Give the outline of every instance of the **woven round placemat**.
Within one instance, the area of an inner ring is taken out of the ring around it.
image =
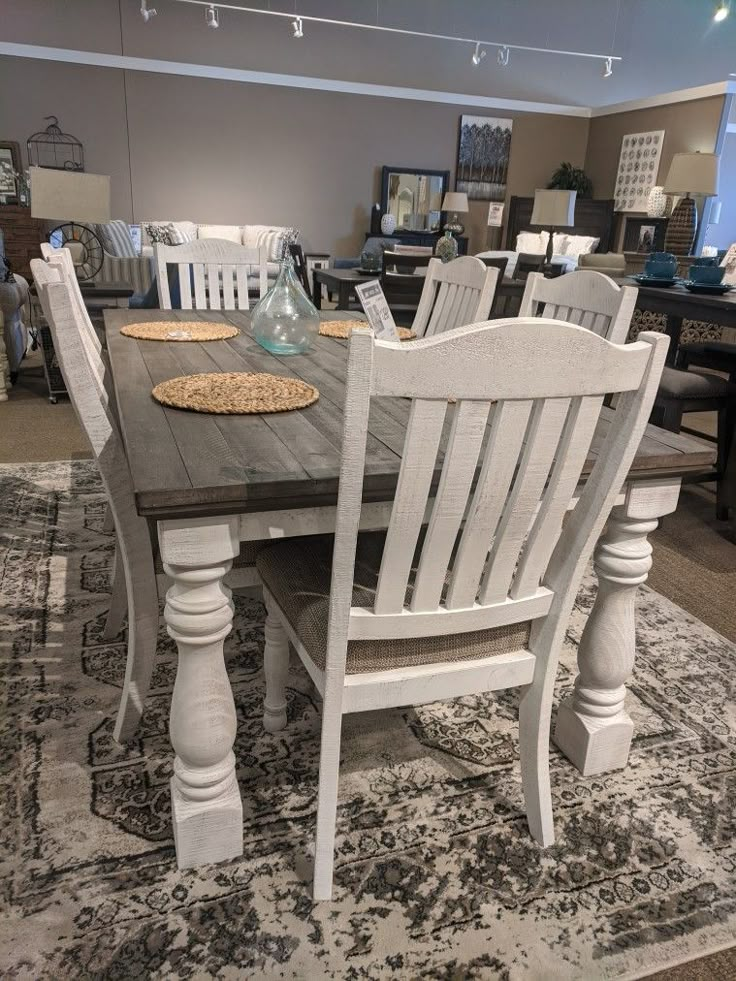
[[[341,339],[348,339],[350,332],[353,328],[369,326],[366,321],[352,320],[330,320],[321,322],[319,332],[321,335]],[[398,327],[399,339],[405,341],[416,337],[415,333],[408,328]]]
[[[161,341],[171,341],[198,342],[225,339],[233,337],[239,334],[239,330],[231,325],[212,322],[159,322],[132,323],[121,328],[121,334],[138,339]]]
[[[200,412],[222,414],[255,414],[281,412],[308,407],[319,398],[319,390],[301,380],[264,373],[228,372],[224,373],[206,373],[177,377],[158,384],[152,391],[153,397],[160,403],[168,406]]]

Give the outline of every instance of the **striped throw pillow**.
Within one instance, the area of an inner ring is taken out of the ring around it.
[[[96,228],[97,234],[101,241],[105,252],[115,257],[135,257],[137,253],[127,222],[120,220],[115,220],[110,222],[98,224]]]

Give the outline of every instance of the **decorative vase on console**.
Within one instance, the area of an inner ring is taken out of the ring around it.
[[[389,236],[393,234],[396,228],[396,219],[394,215],[390,213],[385,213],[381,219],[381,232],[385,235]]]
[[[667,199],[662,186],[654,186],[651,190],[648,198],[647,211],[648,217],[660,218],[665,215]]]
[[[272,288],[259,301],[253,309],[251,321],[254,336],[258,343],[270,352],[280,354],[298,354],[308,350],[319,331],[320,318],[317,310],[307,295],[296,274],[292,257],[288,253],[282,260],[278,276]]]
[[[458,256],[458,244],[450,230],[445,230],[444,235],[438,239],[435,249],[435,256],[441,259],[442,263],[447,263]]]

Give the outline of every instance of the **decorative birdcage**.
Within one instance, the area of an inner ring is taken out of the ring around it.
[[[29,165],[53,169],[80,171],[84,171],[84,155],[83,146],[77,138],[62,131],[55,116],[49,116],[44,119],[50,122],[46,129],[33,134],[27,141],[27,149]]]

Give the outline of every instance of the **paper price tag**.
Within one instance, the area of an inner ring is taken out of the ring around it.
[[[503,221],[504,203],[499,203],[491,202],[489,206],[487,225],[490,227],[502,227]]]
[[[380,339],[399,341],[399,335],[391,312],[378,280],[372,280],[356,286],[355,290],[375,336]]]

